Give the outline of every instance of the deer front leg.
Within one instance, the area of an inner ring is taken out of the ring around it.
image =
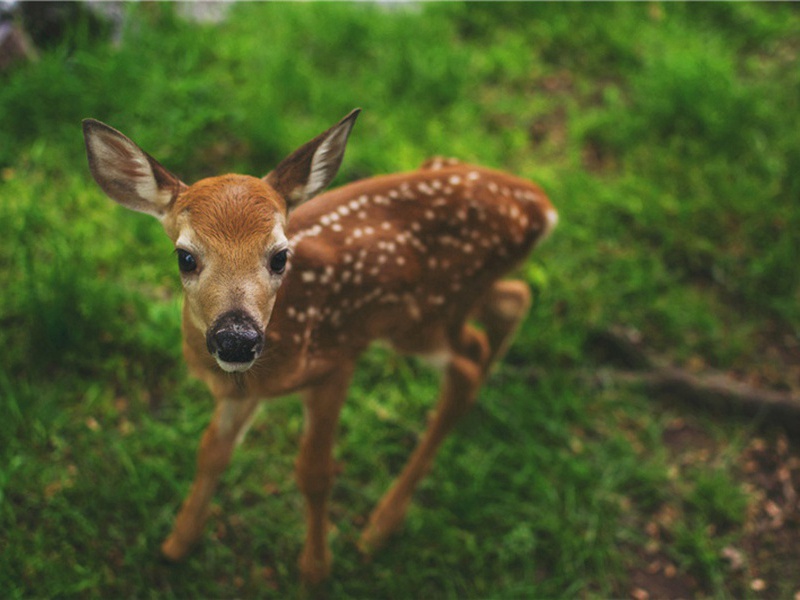
[[[337,371],[322,382],[307,390],[304,397],[305,428],[296,462],[296,477],[298,485],[306,500],[306,522],[307,528],[305,544],[299,559],[299,569],[304,582],[315,585],[327,578],[330,573],[332,559],[327,540],[328,524],[328,500],[335,476],[335,467],[332,452],[340,411],[345,399],[353,370],[353,365],[338,366]]]
[[[373,511],[359,541],[359,547],[363,553],[371,553],[381,547],[386,541],[402,524],[414,491],[419,482],[429,471],[438,448],[456,423],[474,405],[483,375],[483,368],[488,352],[485,335],[466,325],[463,330],[460,352],[453,354],[447,368],[437,409],[422,439],[401,473]]]
[[[191,490],[183,503],[170,534],[161,546],[161,551],[166,558],[175,561],[182,559],[200,537],[208,517],[210,503],[221,476],[229,462],[234,448],[242,439],[251,421],[258,404],[257,400],[237,400],[223,399],[218,402],[211,422],[203,434],[197,458],[197,472]]]

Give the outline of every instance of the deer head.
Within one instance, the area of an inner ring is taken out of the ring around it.
[[[265,333],[289,258],[289,244],[285,233],[289,214],[294,208],[318,194],[330,183],[339,169],[350,132],[360,111],[356,109],[334,126],[299,148],[263,178],[240,175],[225,175],[204,179],[187,186],[120,132],[96,120],[88,119],[82,122],[90,170],[95,180],[109,197],[129,209],[149,214],[160,220],[167,234],[174,243],[185,296],[186,320],[205,336],[207,348],[222,370],[229,372],[243,372],[251,367],[263,349]]]

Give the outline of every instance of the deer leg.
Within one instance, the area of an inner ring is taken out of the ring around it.
[[[442,442],[455,424],[474,405],[483,375],[482,367],[488,353],[486,337],[482,333],[465,324],[461,333],[461,342],[453,352],[446,370],[437,408],[423,437],[401,473],[373,511],[358,544],[362,552],[369,553],[381,547],[385,542],[402,524],[413,493],[419,482],[429,471],[436,453]]]
[[[318,385],[307,390],[304,398],[305,418],[305,429],[296,463],[296,477],[298,485],[306,500],[306,520],[307,528],[305,544],[298,562],[302,578],[307,584],[318,584],[330,574],[332,560],[327,538],[329,525],[328,514],[328,500],[335,476],[335,467],[332,452],[340,411],[346,397],[354,365],[345,365]]]
[[[176,561],[183,558],[200,537],[209,514],[208,508],[221,476],[229,462],[234,448],[242,440],[253,417],[258,404],[257,400],[233,400],[225,399],[218,402],[211,422],[203,434],[197,458],[197,473],[189,494],[184,501],[176,519],[171,533],[160,547],[165,558]]]
[[[531,303],[531,293],[528,287],[524,282],[516,280],[497,281],[490,290],[479,309],[476,317],[484,326],[489,345],[489,356],[485,368],[486,372],[505,355],[519,327],[528,313]]]

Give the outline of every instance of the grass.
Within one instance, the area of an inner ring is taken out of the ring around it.
[[[344,414],[338,454],[343,470],[333,494],[335,572],[327,593],[332,597],[625,597],[646,552],[660,552],[694,583],[696,596],[759,595],[748,586],[759,565],[737,572],[721,557],[724,547],[741,545],[756,498],[742,483],[737,460],[753,435],[753,424],[665,407],[612,379],[585,346],[590,332],[620,323],[638,330],[652,347],[679,364],[711,366],[766,385],[798,388],[796,345],[800,320],[798,123],[800,15],[791,4],[431,4],[390,7],[357,4],[283,5],[242,3],[215,26],[186,22],[168,4],[128,5],[119,45],[89,35],[85,26],[41,53],[39,61],[0,75],[0,341],[4,350],[0,368],[0,586],[11,598],[60,596],[283,597],[299,594],[295,562],[302,539],[302,503],[291,472],[303,415],[294,398],[268,404],[226,474],[204,541],[184,565],[162,565],[156,551],[192,478],[195,446],[210,415],[212,399],[201,385],[188,379],[180,356],[179,291],[170,245],[155,222],[112,206],[87,176],[79,120],[90,115],[120,128],[187,181],[226,171],[264,174],[284,154],[358,105],[363,109],[338,181],[415,167],[431,154],[446,154],[508,170],[542,183],[561,213],[560,227],[521,271],[535,292],[535,305],[506,361],[482,392],[480,403],[443,448],[433,475],[422,484],[403,533],[369,563],[354,548],[364,520],[417,440],[436,391],[436,377],[416,362],[375,349],[363,358]],[[694,421],[714,440],[714,455],[675,453],[664,439],[676,418]]]

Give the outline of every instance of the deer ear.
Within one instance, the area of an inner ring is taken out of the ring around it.
[[[283,196],[290,211],[302,203],[312,198],[328,186],[337,173],[343,158],[347,141],[360,109],[355,109],[334,126],[299,148],[293,153],[278,164],[276,168],[262,179]]]
[[[170,206],[178,195],[187,186],[141,149],[131,140],[116,130],[94,119],[85,119],[83,123],[83,131],[90,170],[95,180],[109,197],[127,208],[155,216],[160,220],[164,218]]]

